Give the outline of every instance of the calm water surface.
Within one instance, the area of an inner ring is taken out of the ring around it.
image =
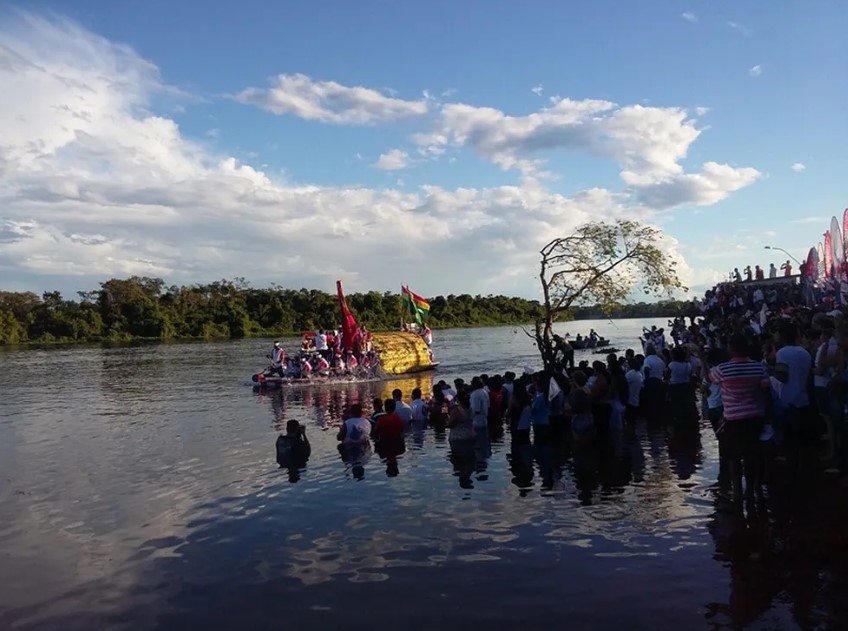
[[[845,620],[845,521],[809,510],[815,503],[787,506],[768,500],[748,519],[723,509],[714,489],[717,448],[710,431],[678,436],[661,425],[639,423],[609,449],[572,454],[556,446],[512,447],[509,440],[479,446],[470,460],[452,458],[444,435],[410,436],[396,477],[376,455],[364,462],[364,476],[339,458],[333,427],[348,402],[387,395],[393,387],[430,389],[430,378],[258,394],[245,384],[263,363],[267,339],[223,343],[9,351],[0,355],[0,628],[243,628],[354,629],[402,624],[407,629],[525,628],[539,623],[559,628],[722,628],[751,623],[754,628],[840,627]],[[438,379],[538,365],[530,339],[511,328],[436,331],[435,351],[442,364]],[[295,475],[276,467],[274,441],[288,418],[305,423],[314,450],[306,468]],[[633,345],[644,321],[570,323],[572,334],[593,327],[622,349]]]

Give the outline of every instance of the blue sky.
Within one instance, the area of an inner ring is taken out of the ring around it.
[[[0,70],[15,88],[0,113],[0,148],[6,183],[0,187],[0,286],[16,289],[88,289],[111,275],[150,274],[185,283],[241,274],[255,282],[330,288],[338,275],[354,288],[394,289],[402,280],[423,293],[489,292],[531,295],[538,245],[586,220],[635,216],[664,228],[670,255],[685,259],[685,281],[700,289],[734,266],[769,262],[761,246],[770,242],[801,257],[846,205],[843,188],[848,52],[840,42],[848,5],[830,2],[789,3],[607,2],[309,2],[33,2],[0,12],[0,41],[8,62]]]

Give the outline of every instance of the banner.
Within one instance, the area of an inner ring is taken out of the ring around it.
[[[406,310],[415,321],[419,324],[423,324],[423,320],[429,315],[429,302],[421,296],[411,291],[403,285],[401,289],[402,298],[402,302]]]
[[[842,277],[843,264],[845,260],[845,255],[843,241],[843,237],[839,221],[833,216],[830,230],[832,242],[832,248],[833,252],[832,257],[834,269],[837,277]]]
[[[358,336],[359,330],[355,319],[347,306],[345,297],[343,291],[342,283],[339,279],[337,282],[337,289],[342,319],[342,326],[343,336],[342,343],[345,351],[353,351],[356,337]]]
[[[830,231],[829,230],[824,233],[824,274],[825,278],[831,278],[832,272],[833,255],[832,246],[832,240]]]

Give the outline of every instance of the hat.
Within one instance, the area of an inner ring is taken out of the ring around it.
[[[274,347],[278,347],[280,346],[280,342],[276,341],[274,343]]]

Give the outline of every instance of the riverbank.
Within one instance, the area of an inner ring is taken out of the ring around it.
[[[300,338],[304,331],[269,331],[263,330],[240,336],[217,336],[199,337],[193,336],[164,338],[143,336],[119,338],[97,337],[82,339],[61,338],[29,340],[16,343],[0,343],[0,350],[10,349],[99,346],[105,348],[157,344],[186,344],[210,342],[227,342],[241,340],[278,338],[295,340]],[[474,323],[455,325],[431,325],[431,329],[437,331],[479,329],[490,329],[504,327],[512,327],[533,332],[534,322],[507,322],[487,324]],[[599,318],[584,317],[558,322],[557,326],[567,326],[573,323],[590,322],[615,323],[615,321],[653,319],[660,320],[674,316],[658,316],[654,318],[634,315],[629,317]],[[373,330],[372,333],[385,333],[396,332],[397,329]],[[579,333],[588,334],[588,329]]]

